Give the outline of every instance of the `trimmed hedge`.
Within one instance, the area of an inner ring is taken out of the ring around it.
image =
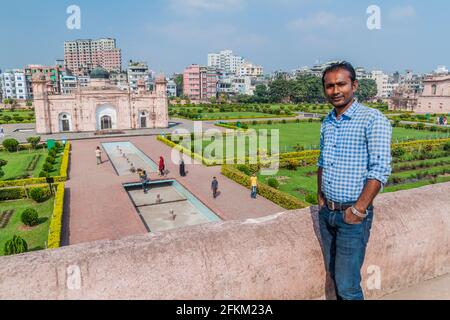
[[[258,186],[257,190],[258,194],[286,209],[290,210],[293,209],[298,209],[310,206],[293,196],[280,191],[273,188],[262,182],[258,182]],[[222,165],[222,169],[221,171],[223,175],[240,184],[249,189],[250,189],[250,177],[239,171],[235,166],[227,165]]]
[[[26,193],[25,188],[10,188],[6,189],[0,189],[0,201],[11,200],[22,199],[27,197]]]
[[[22,186],[39,184],[43,184],[47,183],[46,177],[42,178],[33,178],[16,180],[4,181],[0,181],[0,188],[7,187]],[[70,144],[71,143],[67,142],[66,143],[62,158],[60,170],[60,176],[53,177],[55,183],[61,182],[65,182],[67,179],[67,172],[69,160]]]
[[[62,220],[64,200],[64,183],[60,183],[57,185],[57,189],[54,202],[54,207],[49,229],[48,239],[47,244],[47,248],[56,248],[60,247],[61,241],[62,224]]]

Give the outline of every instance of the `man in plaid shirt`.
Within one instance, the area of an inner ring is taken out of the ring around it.
[[[362,288],[360,271],[364,261],[366,246],[369,238],[373,215],[373,200],[387,180],[391,172],[391,153],[390,149],[392,130],[389,120],[379,111],[365,106],[355,101],[354,96],[358,88],[355,70],[348,62],[340,62],[332,65],[324,71],[322,80],[326,97],[334,108],[322,122],[320,141],[320,155],[318,163],[318,187],[319,221],[326,268],[335,285],[337,299],[364,299]]]

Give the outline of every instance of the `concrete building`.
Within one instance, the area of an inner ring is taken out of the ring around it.
[[[130,60],[128,66],[127,70],[128,80],[129,85],[132,90],[135,91],[138,89],[137,84],[139,80],[143,80],[148,88],[149,87],[151,83],[150,78],[151,80],[149,68],[146,62],[138,62]]]
[[[188,97],[194,102],[204,102],[209,101],[209,99],[213,97],[217,97],[217,88],[219,73],[215,68],[206,67],[193,64],[185,69],[183,73],[183,91],[184,95]]]
[[[423,79],[424,89],[422,93],[417,102],[417,106],[414,111],[418,113],[450,113],[450,75],[444,75],[442,76],[431,76]]]
[[[104,38],[102,39],[95,40],[89,39],[84,40],[66,41],[64,43],[64,55],[65,67],[75,75],[78,76],[88,75],[93,69],[99,66],[105,69],[109,72],[121,72],[121,50],[116,47],[116,39]]]
[[[169,79],[168,81],[167,79],[167,96],[170,97],[176,97],[177,95],[177,86],[174,80],[173,79]]]
[[[2,91],[2,96],[4,99],[9,98],[20,100],[26,100],[30,98],[29,91],[27,85],[26,76],[24,70],[20,69],[14,69],[14,70],[4,72],[4,73],[0,74],[0,79]]]
[[[109,83],[109,73],[103,69],[96,69],[91,72],[91,79],[87,87],[82,87],[68,95],[49,95],[46,76],[41,73],[36,73],[33,77],[34,104],[36,116],[36,133],[41,134],[47,134],[65,132],[79,132],[116,129],[121,130],[143,128],[168,128],[168,103],[166,93],[166,81],[164,76],[159,76],[156,80],[155,90],[151,92],[148,91],[143,81],[138,82],[138,92],[123,91]]]
[[[238,69],[237,74],[238,76],[243,77],[249,76],[252,77],[258,77],[263,75],[263,67],[258,65],[255,65],[249,62],[242,64]]]
[[[29,65],[25,68],[25,72],[29,97],[33,98],[32,85],[32,76],[36,73],[43,73],[51,83],[53,90],[53,94],[57,94],[61,93],[61,82],[60,80],[64,71],[64,68],[58,65],[52,66],[33,65]]]
[[[392,92],[398,85],[389,80],[389,75],[385,74],[382,70],[376,70],[371,72],[371,78],[376,81],[377,87],[377,93],[376,97],[381,99],[388,98],[390,97]]]
[[[60,79],[60,82],[61,94],[65,95],[72,94],[78,87],[78,82],[77,77],[68,75],[62,75]]]
[[[245,59],[242,57],[233,55],[232,50],[224,50],[219,53],[212,53],[208,54],[208,67],[216,68],[217,69],[221,69],[226,72],[237,73],[240,66],[245,63]]]
[[[366,68],[360,67],[356,67],[355,70],[356,74],[356,78],[359,80],[367,79],[371,79],[371,74],[364,69]]]

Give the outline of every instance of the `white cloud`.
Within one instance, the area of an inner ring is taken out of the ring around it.
[[[170,8],[178,13],[190,15],[200,13],[204,11],[215,11],[219,12],[226,11],[230,11],[242,8],[247,0],[170,0]]]
[[[289,29],[301,31],[303,30],[320,29],[324,29],[336,27],[337,28],[342,28],[342,25],[347,24],[352,20],[348,17],[342,16],[338,16],[333,13],[322,11],[311,16],[304,18],[300,18],[290,22],[288,25]]]
[[[406,6],[399,6],[392,8],[389,14],[389,17],[393,20],[401,20],[409,18],[412,18],[416,16],[416,12],[414,8],[410,5]]]

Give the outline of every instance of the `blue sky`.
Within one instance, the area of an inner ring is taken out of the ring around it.
[[[230,48],[237,54],[265,67],[265,71],[290,70],[307,65],[311,66],[318,60],[346,59],[356,66],[363,66],[369,69],[381,69],[391,72],[398,70],[412,69],[417,72],[428,72],[434,70],[438,64],[450,66],[450,21],[448,17],[450,2],[439,0],[418,1],[356,0],[131,0],[124,1],[81,0],[24,0],[2,2],[0,25],[1,46],[0,51],[0,69],[23,67],[29,63],[52,64],[56,58],[63,58],[63,41],[83,38],[114,37],[122,51],[124,68],[129,59],[147,61],[153,70],[167,74],[182,71],[184,67],[192,63],[207,64],[207,53]],[[69,30],[66,26],[67,15],[66,10],[69,5],[78,5],[81,10],[81,30]],[[366,12],[368,5],[378,5],[381,10],[381,29],[370,31],[365,24],[369,16]]]

